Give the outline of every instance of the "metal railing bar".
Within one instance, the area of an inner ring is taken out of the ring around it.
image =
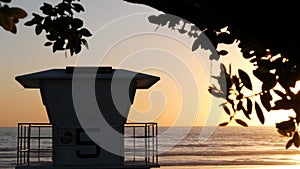
[[[154,126],[152,126],[152,137],[153,135],[152,142],[152,149],[153,151],[155,149],[154,145],[155,147],[154,138]],[[154,160],[154,153],[152,150],[152,161],[154,162],[155,158]]]
[[[38,162],[40,162],[40,138],[41,140],[40,136],[41,132],[41,128],[39,126],[38,128],[38,138],[39,136],[38,141]]]
[[[23,163],[27,162],[26,161],[26,157],[24,151],[23,153]],[[26,143],[26,139],[23,139],[23,147],[25,148]],[[26,126],[21,126],[25,129],[23,129],[24,131],[24,135],[26,135]]]
[[[145,139],[145,160],[147,166],[147,137],[146,139],[147,131],[147,124],[145,124],[145,129],[144,127],[145,131],[144,133]]]
[[[41,136],[42,134],[42,129],[49,128],[53,126],[49,123],[18,123],[18,128],[17,149],[17,166],[25,166],[23,165],[30,166],[31,164],[31,160],[35,160],[32,162],[41,162],[41,157],[48,157],[48,155],[44,156],[43,155],[42,153],[47,153],[47,154],[52,152],[52,148],[41,148],[42,146],[42,140],[52,139],[52,137],[48,136]],[[37,143],[37,148],[33,148],[31,147],[31,143]]]
[[[133,127],[133,145],[134,149],[133,147],[134,155],[134,160],[133,160],[134,162],[136,157],[135,150],[135,127]]]
[[[132,128],[132,134],[131,134],[126,135],[125,133],[124,139],[133,139],[133,146],[125,151],[128,155],[129,152],[129,157],[127,158],[133,158],[133,161],[136,161],[137,156],[136,155],[137,150],[138,150],[136,145],[134,145],[136,141],[136,139],[144,139],[144,149],[142,149],[137,152],[144,152],[145,160],[143,161],[147,164],[145,165],[152,164],[158,164],[158,145],[157,136],[158,132],[157,131],[157,123],[127,123],[123,126],[127,128]],[[144,128],[144,133],[143,135],[139,135],[137,136],[135,132],[139,128]]]
[[[40,139],[38,138],[45,139],[52,139],[52,137],[50,136],[46,136],[48,137],[29,137],[32,139]],[[27,139],[28,139],[27,135],[26,137],[21,137]]]
[[[27,148],[30,150],[30,142],[31,130],[31,126],[29,123],[28,130],[28,135],[27,144]],[[30,151],[28,151],[27,152],[27,164],[29,167],[30,159]]]
[[[52,127],[53,132],[53,126],[49,123],[18,123],[18,138],[17,142],[18,146],[17,149],[17,165],[25,165],[30,166],[34,162],[40,162],[46,159],[43,157],[49,157],[50,153],[52,152],[52,148],[43,148],[44,140],[49,139],[53,139],[52,136],[48,136],[44,134],[42,129]],[[123,151],[130,154],[129,159],[130,159],[138,163],[141,159],[141,157],[145,156],[144,159],[145,165],[149,165],[158,164],[158,141],[157,137],[158,133],[157,127],[157,123],[125,123],[124,125],[127,129],[132,128],[131,134],[124,136],[124,139],[128,139],[133,142],[129,147],[133,146],[133,149],[128,149],[128,151]],[[140,129],[145,131],[140,134]],[[142,151],[140,155],[140,147]],[[145,139],[143,141],[138,139]]]
[[[19,142],[20,130],[19,125],[18,123],[18,127],[17,136],[18,136],[17,141],[17,166],[19,163]]]
[[[155,133],[156,137],[155,139],[156,141],[156,164],[158,164],[158,137],[157,139],[158,133],[158,127],[156,123],[155,128],[156,135]]]

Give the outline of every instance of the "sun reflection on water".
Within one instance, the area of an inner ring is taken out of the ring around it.
[[[295,155],[291,157],[292,159],[300,163],[300,155]],[[300,168],[300,164],[298,167]]]

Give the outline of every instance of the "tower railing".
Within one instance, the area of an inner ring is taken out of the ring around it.
[[[18,128],[17,149],[17,166],[30,166],[31,164],[38,163],[50,162],[52,159],[51,160],[52,152],[52,125],[48,123],[18,123]]]
[[[139,163],[147,165],[158,165],[158,137],[157,139],[158,132],[158,128],[157,123],[126,123],[124,126],[124,134],[125,150],[124,148],[125,163]]]
[[[17,166],[30,166],[46,164],[52,164],[52,141],[53,143],[52,131],[53,129],[51,123],[18,123],[17,148]],[[124,126],[124,165],[139,165],[154,166],[158,166],[158,128],[157,123],[126,123]]]

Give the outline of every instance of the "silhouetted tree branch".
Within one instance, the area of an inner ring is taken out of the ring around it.
[[[227,102],[221,105],[230,117],[230,121],[221,123],[220,126],[226,126],[234,119],[239,124],[243,126],[248,126],[245,122],[240,119],[235,119],[236,112],[243,112],[246,118],[250,119],[251,111],[255,110],[258,118],[263,125],[265,120],[261,107],[255,98],[259,97],[261,104],[267,111],[278,110],[293,110],[296,114],[290,120],[275,124],[279,133],[283,135],[291,138],[286,145],[286,149],[293,145],[299,147],[300,98],[300,92],[294,94],[291,90],[300,79],[300,63],[298,49],[300,37],[299,27],[300,11],[295,3],[287,2],[272,2],[272,4],[260,4],[231,1],[217,1],[211,0],[207,1],[193,0],[123,0],[132,3],[143,4],[154,8],[164,13],[156,16],[149,16],[149,22],[162,26],[168,26],[171,30],[175,30],[182,34],[186,34],[191,37],[196,38],[191,50],[195,50],[200,47],[206,49],[205,44],[201,43],[202,35],[208,37],[216,50],[219,44],[230,44],[237,43],[244,58],[248,59],[256,67],[253,71],[254,76],[262,82],[261,91],[251,96],[246,96],[243,89],[252,90],[251,80],[245,71],[238,69],[238,75],[231,74],[231,67],[228,72],[223,64],[220,76],[214,77],[219,81],[226,80],[226,85],[220,83],[220,89],[213,85],[209,87],[209,92],[216,97],[220,97],[225,98]],[[218,60],[220,56],[228,54],[228,51],[220,50],[217,55],[213,54],[209,58]],[[185,24],[191,24],[195,25],[185,30]],[[278,90],[273,87],[280,86],[283,90]],[[275,95],[281,98],[275,101]],[[180,25],[180,21],[185,23]],[[270,102],[274,102],[273,107]]]
[[[11,2],[11,0],[0,0],[0,25],[6,30],[10,32],[15,34],[17,33],[17,29],[16,25],[19,21],[19,19],[22,19],[26,17],[27,15],[26,11],[20,8],[16,7],[8,7],[10,6],[6,4]]]
[[[44,16],[34,13],[32,12],[33,18],[25,23],[26,26],[35,26],[35,31],[36,35],[40,35],[44,30],[48,40],[43,46],[52,46],[53,53],[57,51],[61,50],[65,51],[70,50],[70,55],[77,54],[81,51],[81,46],[83,45],[88,49],[88,44],[86,39],[83,37],[88,37],[92,36],[89,30],[83,27],[83,20],[74,17],[74,13],[79,13],[84,11],[84,7],[80,3],[76,2],[81,0],[63,0],[55,6],[50,5],[52,4],[44,3],[40,8],[40,9]],[[18,20],[26,17],[27,13],[23,9],[14,7],[11,8],[7,5],[2,6],[1,2],[8,3],[12,0],[0,0],[0,25],[5,29],[15,34],[17,31],[15,23],[18,23]]]

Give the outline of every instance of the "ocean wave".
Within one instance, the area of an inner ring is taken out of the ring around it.
[[[184,152],[180,151],[181,152],[171,151],[165,152],[160,154],[160,156],[237,156],[256,155],[300,155],[300,151],[294,150],[296,151],[188,151]]]
[[[239,147],[252,146],[248,144],[204,144],[192,143],[190,144],[179,144],[174,146],[175,148],[184,147],[195,147],[193,148],[201,147],[205,147],[209,148],[210,147]],[[255,146],[257,145],[252,145]]]
[[[6,159],[4,158],[9,159],[13,159],[11,158],[15,159],[17,157],[16,154],[2,154],[1,152],[0,157],[2,159]]]
[[[0,153],[3,152],[16,151],[17,149],[18,148],[8,147],[0,147]]]

